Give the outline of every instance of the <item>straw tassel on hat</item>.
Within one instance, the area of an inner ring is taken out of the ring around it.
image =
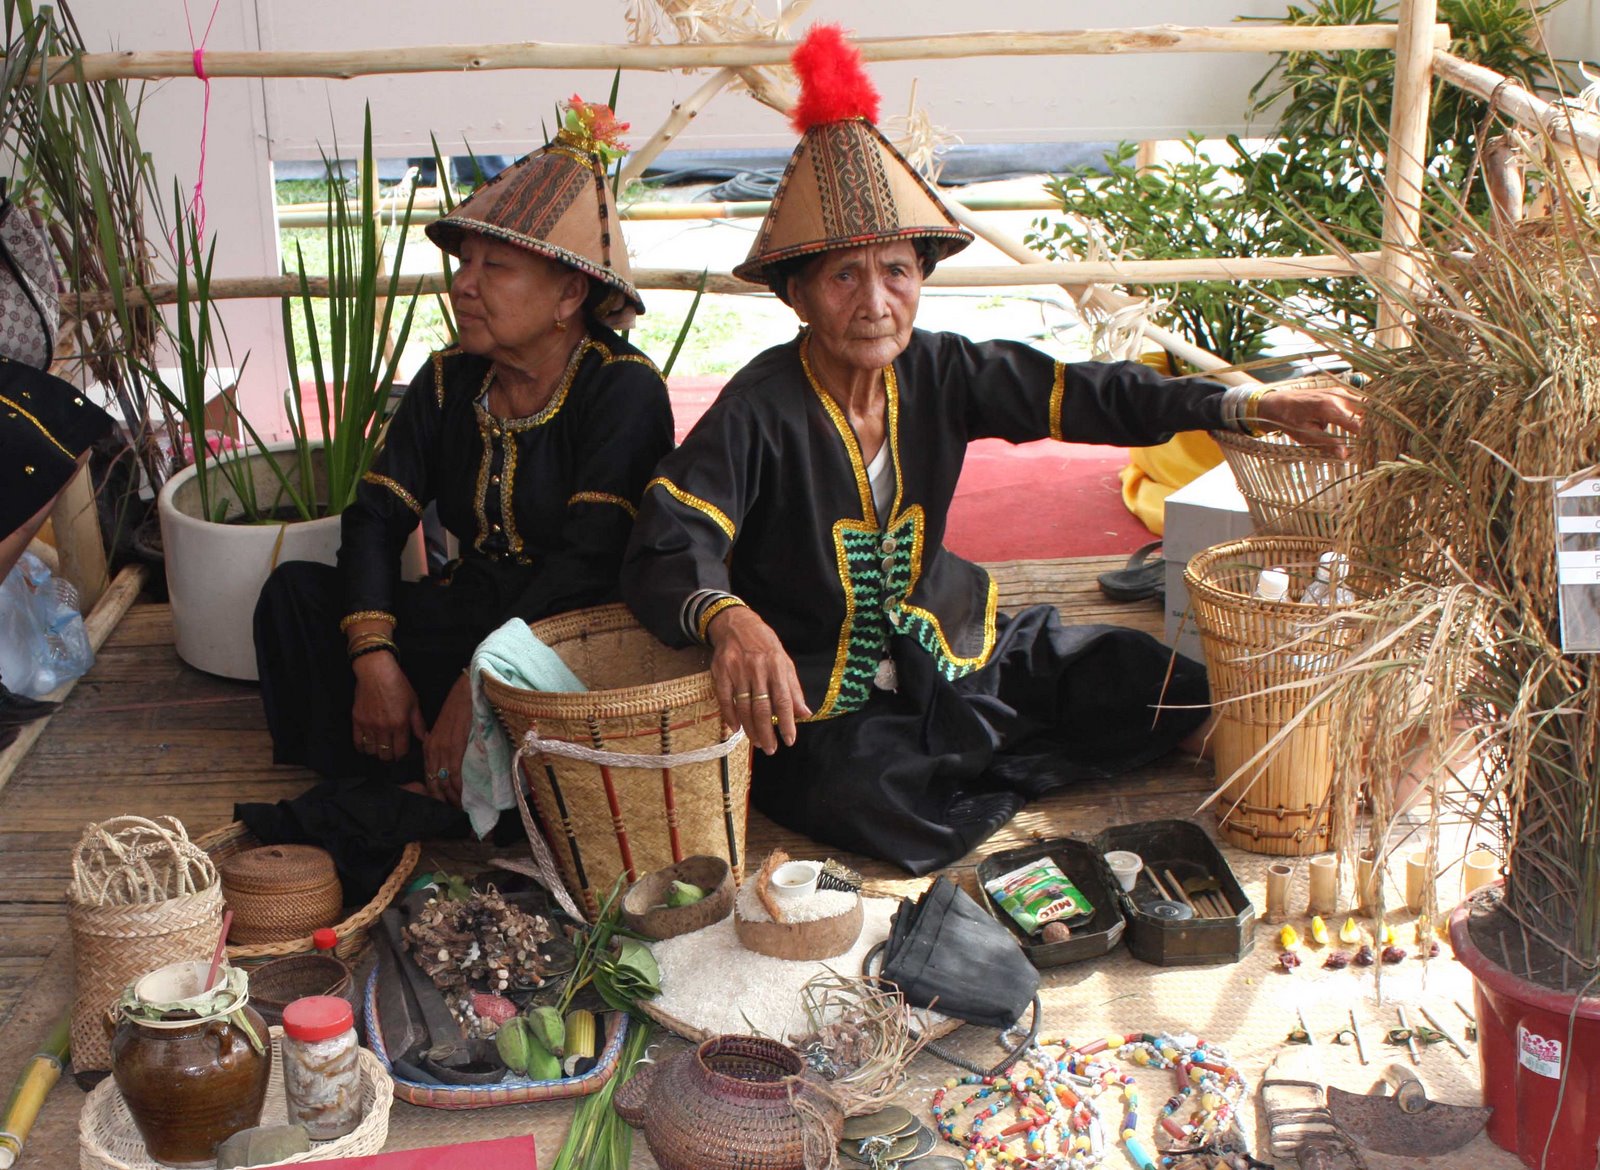
[[[802,88],[791,121],[802,137],[791,158],[748,257],[732,271],[747,282],[771,284],[772,264],[835,249],[903,239],[931,241],[934,262],[967,247],[974,235],[954,221],[931,188],[875,126],[879,96],[862,67],[859,54],[837,25],[814,25],[791,57]]]
[[[575,96],[567,102],[564,123],[552,142],[511,165],[426,229],[427,236],[445,252],[458,256],[464,232],[475,232],[520,246],[569,266],[612,288],[618,295],[595,311],[603,320],[626,302],[638,314],[645,308],[632,280],[631,271],[606,173],[607,161],[624,153],[618,137],[629,125],[617,122],[609,106],[584,102]]]

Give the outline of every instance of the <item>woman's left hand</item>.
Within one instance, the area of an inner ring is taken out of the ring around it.
[[[424,741],[423,756],[426,773],[424,781],[429,794],[438,799],[459,807],[462,799],[461,767],[472,724],[472,704],[470,680],[464,673],[452,688]]]
[[[1291,388],[1273,389],[1261,397],[1258,407],[1259,420],[1307,445],[1324,449],[1341,459],[1348,456],[1347,436],[1329,431],[1332,426],[1351,433],[1360,431],[1363,409],[1362,399],[1349,389],[1325,387]]]

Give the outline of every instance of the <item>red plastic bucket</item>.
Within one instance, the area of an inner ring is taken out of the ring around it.
[[[1471,900],[1455,908],[1449,924],[1451,942],[1457,957],[1475,977],[1475,998],[1484,1104],[1494,1109],[1486,1129],[1492,1142],[1517,1154],[1532,1170],[1595,1170],[1600,1158],[1600,999],[1578,1000],[1573,994],[1550,990],[1516,976],[1485,956],[1472,941],[1467,927]]]

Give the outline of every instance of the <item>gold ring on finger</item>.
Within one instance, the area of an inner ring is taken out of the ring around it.
[[[749,701],[752,697],[750,692],[743,692],[739,693],[736,693],[733,697],[736,702],[740,702]]]
[[[752,697],[754,702],[765,702],[770,701],[770,694],[763,692],[752,695]]]

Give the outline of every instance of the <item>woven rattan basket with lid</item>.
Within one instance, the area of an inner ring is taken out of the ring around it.
[[[1296,601],[1265,601],[1252,596],[1263,568],[1282,568],[1290,577],[1289,597],[1300,598],[1314,577],[1319,556],[1329,548],[1325,541],[1308,537],[1262,536],[1221,544],[1197,554],[1186,567],[1185,580],[1203,644],[1218,723],[1212,735],[1217,776],[1228,784],[1219,802],[1219,832],[1229,842],[1252,852],[1300,856],[1330,849],[1329,792],[1332,780],[1330,737],[1333,717],[1329,704],[1316,705],[1270,752],[1266,747],[1305,710],[1345,651],[1349,632],[1326,622],[1328,608]]]
[[[1327,538],[1333,535],[1335,515],[1358,468],[1351,460],[1300,444],[1280,433],[1257,436],[1218,431],[1212,434],[1221,449],[1259,532]],[[1349,388],[1331,375],[1315,375],[1276,383],[1273,389],[1318,388]]]
[[[623,605],[587,609],[534,623],[529,627],[591,689],[581,693],[538,692],[511,687],[485,674],[483,688],[515,746],[531,732],[546,746],[524,758],[523,768],[537,813],[568,888],[592,915],[621,874],[629,881],[698,853],[727,859],[738,880],[742,877],[751,752],[743,736],[730,736],[721,719],[709,671],[708,648],[670,649],[643,628]],[[566,754],[569,748],[633,758],[631,767]],[[531,837],[539,831],[524,805],[524,818]],[[690,763],[672,762],[687,753],[709,757]]]
[[[355,966],[366,947],[368,929],[399,894],[420,859],[422,847],[413,841],[405,846],[397,863],[379,890],[368,903],[332,926],[338,938],[335,955]],[[261,845],[241,821],[198,837],[195,842],[219,865],[236,855]],[[232,962],[239,964],[292,955],[312,953],[314,949],[309,934],[282,942],[227,945],[227,954]],[[218,902],[220,915],[221,898],[219,883]]]
[[[273,943],[305,938],[315,930],[335,924],[342,916],[342,891],[332,858],[326,851],[312,846],[279,844],[245,850],[222,859],[219,864],[225,905],[234,912],[228,940],[238,944]]]

